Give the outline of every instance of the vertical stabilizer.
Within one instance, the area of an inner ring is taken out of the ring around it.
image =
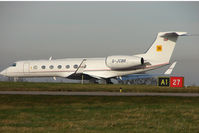
[[[150,60],[157,62],[161,62],[164,63],[169,62],[172,54],[175,47],[178,36],[185,36],[188,34],[185,32],[160,32],[160,34],[159,32],[155,41],[149,49],[144,55],[145,59]]]

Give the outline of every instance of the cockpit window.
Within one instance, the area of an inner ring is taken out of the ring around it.
[[[16,63],[14,63],[10,66],[15,67],[16,67]]]

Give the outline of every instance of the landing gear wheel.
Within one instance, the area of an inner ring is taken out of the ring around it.
[[[113,84],[113,83],[110,78],[108,79],[106,79],[106,84]]]

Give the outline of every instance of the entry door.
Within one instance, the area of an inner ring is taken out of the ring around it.
[[[29,73],[29,64],[27,63],[24,64],[24,70],[23,68],[24,73]]]

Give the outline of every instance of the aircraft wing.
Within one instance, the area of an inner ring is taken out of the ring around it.
[[[177,62],[175,61],[176,62],[172,63],[172,65],[166,70],[164,74],[133,74],[119,77],[118,79],[121,80],[129,80],[138,79],[151,78],[160,76],[169,75],[171,74]]]
[[[74,73],[75,72],[66,72],[68,73],[63,73],[58,76],[65,78],[68,77]]]

